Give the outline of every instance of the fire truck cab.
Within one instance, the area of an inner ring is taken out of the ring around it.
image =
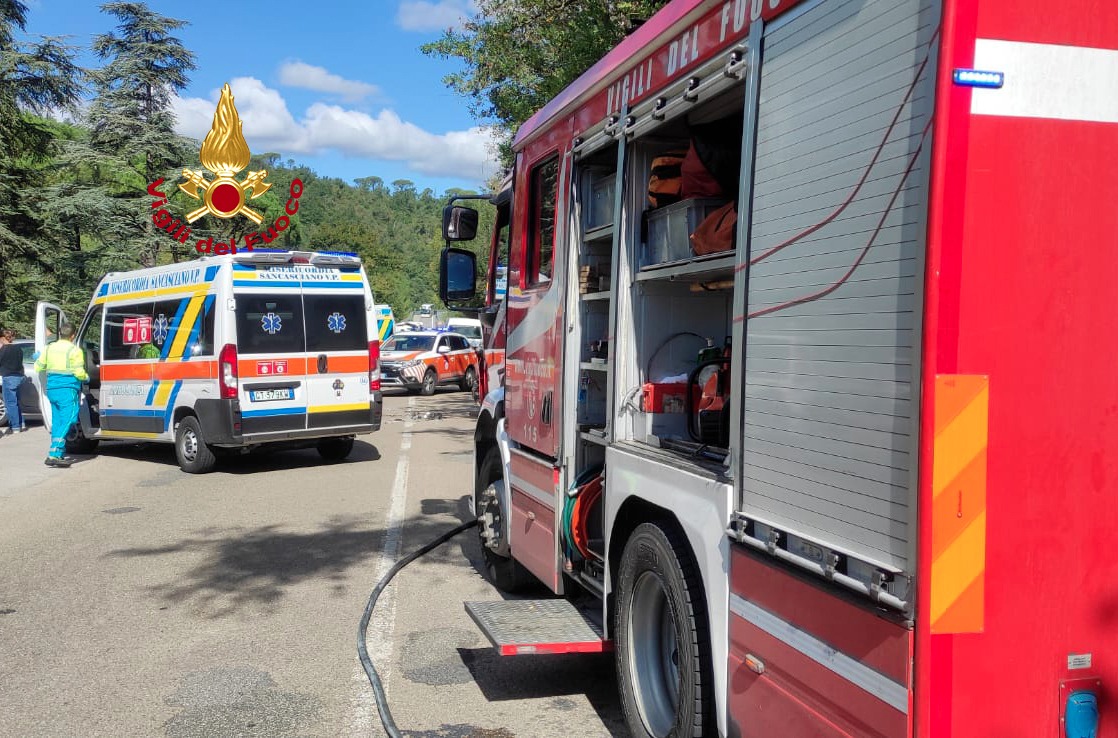
[[[1071,0],[1057,9],[1038,0],[673,0],[525,123],[516,136],[512,187],[501,197],[488,266],[487,347],[501,347],[503,373],[484,376],[484,400],[476,431],[475,503],[488,576],[506,590],[533,576],[555,592],[554,600],[466,604],[502,654],[614,651],[626,723],[636,736],[1118,736],[1118,562],[1113,501],[1118,490],[1118,382],[1109,359],[1118,331],[1113,245],[1118,235],[1118,182],[1111,165],[1118,150],[1118,6]],[[443,254],[442,296],[449,304],[477,295],[475,254],[449,245]],[[472,239],[477,214],[453,204],[443,218],[448,242]]]

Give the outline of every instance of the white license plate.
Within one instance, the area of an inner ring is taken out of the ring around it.
[[[283,400],[290,400],[293,396],[293,391],[289,388],[282,388],[284,389],[255,390],[251,392],[251,399],[255,402]]]

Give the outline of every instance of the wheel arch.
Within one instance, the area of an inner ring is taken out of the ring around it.
[[[198,417],[192,406],[184,404],[176,407],[173,413],[171,426],[168,430],[172,432],[182,420],[184,418],[189,416]]]
[[[607,448],[606,466],[607,490],[604,496],[608,563],[606,571],[606,628],[612,632],[617,614],[615,595],[618,568],[625,547],[634,529],[643,522],[658,521],[683,532],[682,544],[697,563],[703,594],[707,602],[706,613],[712,661],[715,708],[720,730],[725,731],[729,615],[728,604],[730,543],[726,530],[732,506],[732,485],[722,479],[702,475],[688,469],[649,461],[645,456]]]
[[[611,616],[613,612],[613,597],[620,563],[625,546],[637,527],[644,523],[654,522],[678,532],[688,543],[688,553],[695,563],[696,555],[686,530],[673,511],[636,496],[629,496],[621,505],[612,521],[607,552],[611,586],[609,606]]]

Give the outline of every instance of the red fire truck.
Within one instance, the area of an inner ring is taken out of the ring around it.
[[[1118,737],[1118,374],[1111,353],[1118,338],[1118,4],[1093,0],[673,0],[528,121],[516,135],[513,184],[501,201],[489,268],[491,345],[504,347],[504,374],[490,376],[476,431],[476,506],[489,577],[507,590],[533,575],[558,597],[467,605],[474,618],[506,655],[615,650],[622,704],[634,736]],[[443,297],[453,302],[475,295],[473,255],[449,246],[443,257]],[[477,214],[451,205],[443,218],[448,241],[471,238]],[[507,297],[495,302],[494,273],[507,268]]]

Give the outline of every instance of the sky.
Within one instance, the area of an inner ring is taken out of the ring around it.
[[[196,56],[189,84],[174,101],[178,132],[201,140],[209,130],[222,84],[230,83],[246,138],[253,153],[272,151],[312,167],[318,174],[348,180],[375,175],[390,183],[401,178],[413,181],[420,192],[429,187],[438,195],[453,187],[480,189],[497,167],[490,133],[469,114],[465,99],[445,87],[443,76],[460,68],[457,61],[423,55],[418,46],[439,38],[446,28],[457,26],[473,8],[471,0],[148,0],[148,7],[162,15],[190,22],[175,33]],[[77,59],[82,66],[96,67],[102,64],[89,49],[94,35],[115,32],[115,18],[99,11],[100,2],[85,0],[23,0],[28,5],[27,34],[68,36],[68,43],[82,48]]]

